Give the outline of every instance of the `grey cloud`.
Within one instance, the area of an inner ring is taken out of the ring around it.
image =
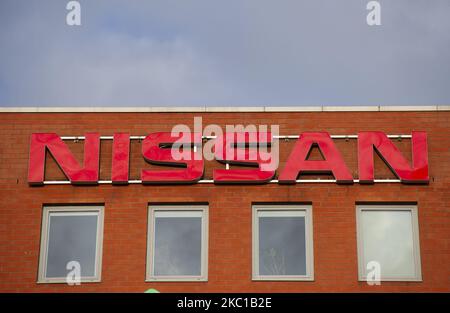
[[[0,16],[3,26],[0,31],[0,105],[79,105],[83,106],[150,105],[383,105],[448,104],[450,99],[449,78],[450,32],[450,2],[445,0],[381,1],[383,26],[370,28],[365,23],[367,1],[360,0],[254,1],[233,0],[224,2],[208,1],[85,1],[81,0],[83,26],[78,28],[65,26],[65,1],[7,1],[0,3]]]

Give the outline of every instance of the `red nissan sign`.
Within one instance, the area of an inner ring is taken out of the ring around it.
[[[202,179],[204,174],[204,160],[200,151],[196,147],[202,147],[202,133],[193,133],[188,136],[174,136],[169,132],[159,132],[147,135],[142,143],[142,156],[148,163],[164,165],[174,168],[160,171],[142,169],[140,182],[145,184],[170,183],[195,183]],[[428,168],[427,134],[422,131],[413,131],[411,136],[412,148],[412,163],[411,165],[385,133],[377,131],[358,132],[358,159],[359,183],[374,183],[374,161],[373,156],[376,151],[402,183],[429,183]],[[60,136],[54,133],[33,133],[31,137],[28,179],[29,185],[44,185],[45,159],[48,150],[72,184],[97,184],[99,180],[100,133],[86,133],[84,145],[84,163],[80,165]],[[277,170],[267,166],[268,152],[259,152],[255,158],[250,158],[252,147],[262,144],[270,145],[273,141],[272,133],[262,132],[250,137],[248,133],[227,133],[215,139],[214,154],[217,161],[229,164],[254,166],[256,169],[213,169],[213,183],[266,183],[274,179]],[[304,173],[331,173],[339,184],[352,184],[355,180],[328,132],[303,132],[299,136],[284,167],[279,174],[277,183],[295,183],[298,176]],[[111,184],[127,184],[129,180],[130,133],[116,133],[113,137]],[[174,143],[186,145],[191,148],[184,152],[188,156],[181,160],[175,160],[170,148]],[[314,145],[319,148],[325,160],[307,160],[308,154]]]

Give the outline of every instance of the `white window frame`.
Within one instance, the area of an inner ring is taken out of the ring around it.
[[[81,276],[80,283],[97,282],[101,281],[103,241],[104,208],[105,207],[96,205],[77,205],[75,206],[44,206],[43,209],[41,234],[40,253],[39,260],[38,283],[66,283],[66,277],[55,277],[47,278],[46,275],[47,268],[48,248],[50,225],[50,215],[54,214],[66,216],[77,216],[90,215],[94,214],[97,215],[97,228],[96,245],[95,268],[95,276]]]
[[[364,245],[361,221],[361,216],[364,211],[407,211],[411,212],[411,216],[413,243],[413,250],[415,269],[414,275],[409,277],[401,276],[381,276],[381,281],[422,281],[420,247],[418,216],[418,210],[417,205],[399,205],[395,204],[389,205],[384,205],[369,204],[365,205],[356,205],[356,218],[358,261],[358,277],[359,281],[367,281],[367,277],[366,260],[364,260]]]
[[[209,248],[208,239],[209,235],[208,226],[209,222],[208,213],[208,205],[188,205],[149,205],[148,212],[147,252],[146,271],[146,281],[165,281],[169,282],[174,281],[186,282],[193,281],[208,281],[208,254]],[[157,276],[152,273],[154,273],[155,225],[155,212],[166,212],[171,215],[174,214],[178,214],[183,217],[193,216],[197,217],[200,212],[202,220],[201,225],[201,273],[199,276],[183,275],[161,275]],[[197,213],[197,214],[189,214],[191,213]]]
[[[253,205],[252,208],[252,280],[257,281],[314,281],[314,259],[313,236],[313,226],[312,205]],[[272,212],[276,216],[286,216],[286,213],[291,213],[291,217],[293,212],[304,212],[305,222],[305,236],[306,270],[306,275],[259,275],[259,269],[259,212]]]

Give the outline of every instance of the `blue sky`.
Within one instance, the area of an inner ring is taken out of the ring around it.
[[[450,0],[380,0],[382,25],[369,27],[366,23],[366,0],[232,0],[222,1],[200,0],[156,0],[148,1],[126,0],[81,0],[82,26],[66,26],[66,0],[0,0],[0,106],[188,106],[391,105],[450,105]]]

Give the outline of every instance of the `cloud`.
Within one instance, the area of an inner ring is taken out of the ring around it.
[[[181,104],[193,102],[203,102],[210,97],[226,97],[224,89],[215,73],[214,65],[204,56],[200,55],[190,43],[179,37],[167,39],[150,36],[139,37],[123,32],[113,32],[103,29],[90,31],[91,27],[84,29],[67,29],[61,20],[52,23],[28,13],[26,18],[14,22],[13,33],[6,30],[0,35],[6,42],[2,51],[1,80],[6,90],[2,100],[3,104],[26,105],[143,105],[152,104],[156,105]],[[65,10],[60,10],[60,15],[65,14]]]
[[[303,1],[235,0],[216,2],[203,0],[191,1],[80,1],[82,6],[82,27],[65,26],[65,1],[37,1],[5,0],[0,3],[0,16],[3,26],[0,31],[0,105],[47,106],[78,106],[245,105],[414,105],[448,104],[450,99],[449,78],[450,32],[450,4],[447,0],[382,1],[382,26],[370,27],[365,24],[366,2],[360,0],[340,1],[311,0]]]

